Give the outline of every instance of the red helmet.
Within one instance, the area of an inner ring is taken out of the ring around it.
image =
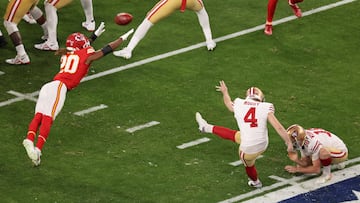
[[[88,38],[84,35],[81,33],[76,32],[78,33],[74,33],[70,35],[69,35],[66,41],[66,48],[71,51],[76,50],[82,49],[90,46],[90,42]]]

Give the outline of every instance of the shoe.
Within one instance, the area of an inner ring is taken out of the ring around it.
[[[215,49],[216,45],[216,44],[212,39],[211,41],[207,41],[206,44],[208,51],[211,51]]]
[[[4,47],[8,44],[7,43],[4,36],[0,36],[0,47]]]
[[[255,181],[251,180],[248,181],[248,185],[251,187],[257,188],[261,188],[262,186],[262,184],[260,180],[259,179]]]
[[[302,14],[301,10],[297,4],[295,4],[291,3],[291,0],[288,0],[288,3],[289,5],[292,9],[296,17],[300,18],[301,16],[302,18]]]
[[[35,147],[35,151],[34,149],[35,153],[36,156],[34,160],[33,158],[32,161],[34,165],[35,166],[39,166],[41,161],[40,156],[41,158],[41,150],[39,148]]]
[[[90,22],[82,22],[82,27],[83,27],[89,31],[89,32],[93,32],[95,30],[96,24],[95,26],[95,21],[93,20]]]
[[[271,34],[272,36],[272,25],[270,24],[266,24],[265,27],[264,32],[265,34],[270,36]]]
[[[330,174],[324,174],[316,180],[316,184],[323,184],[328,181],[331,180],[332,176],[331,172]]]
[[[30,64],[30,60],[27,54],[25,54],[21,56],[17,55],[16,56],[15,58],[8,59],[4,60],[6,61],[6,63],[14,65],[21,65]]]
[[[37,156],[35,150],[34,145],[32,141],[28,139],[24,139],[23,141],[23,145],[26,151],[29,158],[33,160],[37,158]]]
[[[346,166],[346,165],[343,161],[342,163],[336,164],[334,165],[336,169],[340,170],[345,168]]]
[[[198,128],[200,131],[200,132],[204,133],[206,132],[205,129],[207,125],[209,125],[206,120],[204,120],[199,112],[196,112],[196,120],[199,126]]]
[[[22,19],[28,23],[31,24],[36,24],[37,22],[36,21],[31,14],[28,13],[24,15]]]
[[[52,42],[44,41],[46,42],[40,44],[36,44],[33,46],[37,49],[47,51],[55,51],[59,49],[58,43],[56,42]]]
[[[132,52],[126,47],[123,49],[118,51],[114,51],[113,53],[115,56],[122,57],[126,59],[130,59],[132,56]]]

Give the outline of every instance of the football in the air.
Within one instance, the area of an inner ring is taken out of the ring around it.
[[[115,16],[114,20],[116,24],[121,25],[126,25],[130,23],[132,21],[133,17],[131,14],[123,12],[124,13],[119,13]]]

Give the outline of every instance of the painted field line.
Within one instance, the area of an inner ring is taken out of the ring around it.
[[[28,94],[24,94],[11,90],[10,89],[7,93],[11,94],[17,97],[25,99],[36,102],[37,100],[38,99],[33,96],[34,95]]]
[[[269,191],[288,185],[294,185],[294,181],[300,181],[305,179],[309,177],[309,175],[303,175],[301,176],[295,176],[290,179],[286,179],[286,181],[284,181],[278,182],[269,186],[262,187],[261,189],[254,190],[250,192],[233,197],[219,202],[220,203],[232,203],[237,202],[262,193],[266,193],[266,194],[265,194],[260,197],[249,200],[247,203],[260,202],[273,202],[272,200],[264,198],[263,200],[259,199],[263,197],[268,197],[269,193],[265,192]],[[307,184],[313,187],[312,189],[320,188],[321,187],[332,184],[348,178],[350,178],[345,175],[348,171],[353,171],[353,167],[358,167],[357,173],[359,176],[360,172],[360,165],[357,165],[337,171],[333,172],[333,176],[332,180],[325,184],[318,185],[314,184],[315,180],[314,179],[310,179]],[[353,163],[355,163],[360,162],[360,157],[353,159],[346,161],[345,160],[346,165]],[[278,190],[273,192],[273,193],[277,194],[273,196],[275,196],[279,195],[285,192],[280,192],[283,190]],[[303,187],[302,183],[299,183],[294,186],[298,187]],[[298,190],[295,194],[300,194],[302,190]],[[290,187],[287,187],[283,189],[285,190]],[[271,177],[274,179],[274,177],[270,176]],[[342,180],[337,180],[340,179]]]
[[[141,125],[126,129],[127,132],[132,133],[136,131],[141,130],[145,128],[147,128],[160,124],[160,122],[156,121],[153,121],[149,122],[145,124]]]
[[[237,161],[231,162],[228,164],[236,167],[242,164],[243,164],[241,160],[239,160]],[[261,156],[257,157],[257,159],[263,158],[263,155],[259,155]]]
[[[108,108],[108,106],[104,104],[99,104],[101,105],[96,106],[80,111],[73,113],[78,116],[82,116],[86,114],[90,113],[103,109]]]
[[[116,73],[125,70],[133,68],[149,63],[183,53],[189,51],[205,46],[206,45],[205,41],[197,44],[180,49],[152,57],[145,59],[129,64],[123,66],[117,67],[95,74],[87,76],[80,81],[83,82],[98,78]],[[227,35],[214,39],[215,42],[220,42],[247,34],[264,29],[264,24],[262,24],[251,28],[241,31]],[[357,1],[358,0],[343,0],[338,2],[317,8],[309,11],[303,12],[303,16],[306,16],[320,12],[336,7]],[[298,19],[294,15],[287,17],[274,21],[273,20],[273,25],[276,25]],[[18,98],[13,98],[15,99],[10,99],[6,101],[0,102],[0,107],[12,104],[12,103],[17,102],[23,100]],[[38,92],[33,93],[39,93]]]
[[[207,142],[208,142],[212,139],[205,137],[198,139],[190,142],[184,143],[180,145],[177,146],[178,149],[183,149],[194,146]]]
[[[5,72],[0,71],[0,75],[6,74],[5,73]]]

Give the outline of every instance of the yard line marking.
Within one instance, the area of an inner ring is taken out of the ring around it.
[[[119,72],[125,70],[133,68],[162,59],[179,54],[199,48],[206,45],[205,41],[197,44],[176,50],[145,59],[129,64],[123,66],[117,67],[101,72],[91,75],[85,77],[80,81],[83,82],[98,78]],[[215,42],[220,42],[247,34],[264,29],[264,24],[262,24],[251,28],[214,39]],[[343,0],[338,2],[327,5],[307,11],[302,13],[303,17],[307,16],[327,10],[333,8],[353,2],[358,0]],[[287,17],[274,21],[273,20],[273,25],[276,25],[298,19],[294,15]],[[6,101],[0,102],[0,107],[12,104],[12,103],[20,101],[18,97],[13,99],[10,99]]]
[[[198,139],[190,142],[184,143],[180,145],[177,146],[178,149],[183,149],[197,145],[210,141],[212,139],[205,137]]]
[[[269,186],[263,187],[260,189],[254,190],[250,192],[233,197],[219,202],[220,203],[229,203],[238,202],[244,199],[263,193],[265,194],[260,197],[267,197],[269,193],[264,192],[269,191],[290,184],[296,181],[300,181],[308,178],[310,176],[308,175],[303,175],[301,176],[296,176],[291,178],[286,181],[282,182],[278,182]],[[343,170],[349,169],[347,168],[341,170],[333,172],[333,173],[333,179],[326,184],[332,184],[333,184],[335,179],[334,178],[336,175],[337,179],[340,178],[346,179],[344,175],[340,172],[344,171],[345,175],[347,173]],[[360,162],[360,157],[357,157],[357,158],[343,162],[347,165],[353,163],[355,163]],[[254,200],[256,199],[251,199],[247,201],[248,203],[255,202],[274,202],[267,199],[267,201],[266,198],[264,200],[260,201],[261,200],[255,201]],[[310,185],[314,185],[314,180],[312,179],[308,181],[311,181]],[[296,185],[296,186],[301,188],[303,183],[300,183]],[[282,193],[278,190],[273,193],[279,194],[278,195]],[[325,184],[321,184],[318,188],[325,186],[327,185]],[[359,167],[360,168],[360,165],[355,165],[355,167]],[[360,174],[360,170],[356,173]],[[339,171],[339,176],[334,174],[338,174]],[[300,190],[296,192],[298,194]],[[275,193],[278,192],[280,193]],[[279,201],[274,201],[277,202]]]
[[[156,121],[152,121],[150,122],[149,122],[145,124],[141,125],[126,129],[127,132],[132,133],[139,130],[146,128],[147,128],[160,124],[160,122]]]
[[[80,111],[73,113],[78,116],[82,116],[86,114],[91,113],[95,111],[97,111],[103,109],[108,108],[108,106],[104,104],[99,104],[101,105],[96,106]]]
[[[235,166],[235,167],[240,165],[243,164],[241,160],[237,160],[239,161],[230,162],[229,165]],[[257,159],[263,158],[263,155],[259,155],[261,156],[257,157]]]
[[[37,101],[37,97],[36,99],[32,94],[24,94],[11,90],[10,89],[7,93],[11,94],[17,97],[22,98],[25,100],[25,99],[36,102]]]
[[[5,73],[5,72],[0,71],[0,75],[6,74]]]

